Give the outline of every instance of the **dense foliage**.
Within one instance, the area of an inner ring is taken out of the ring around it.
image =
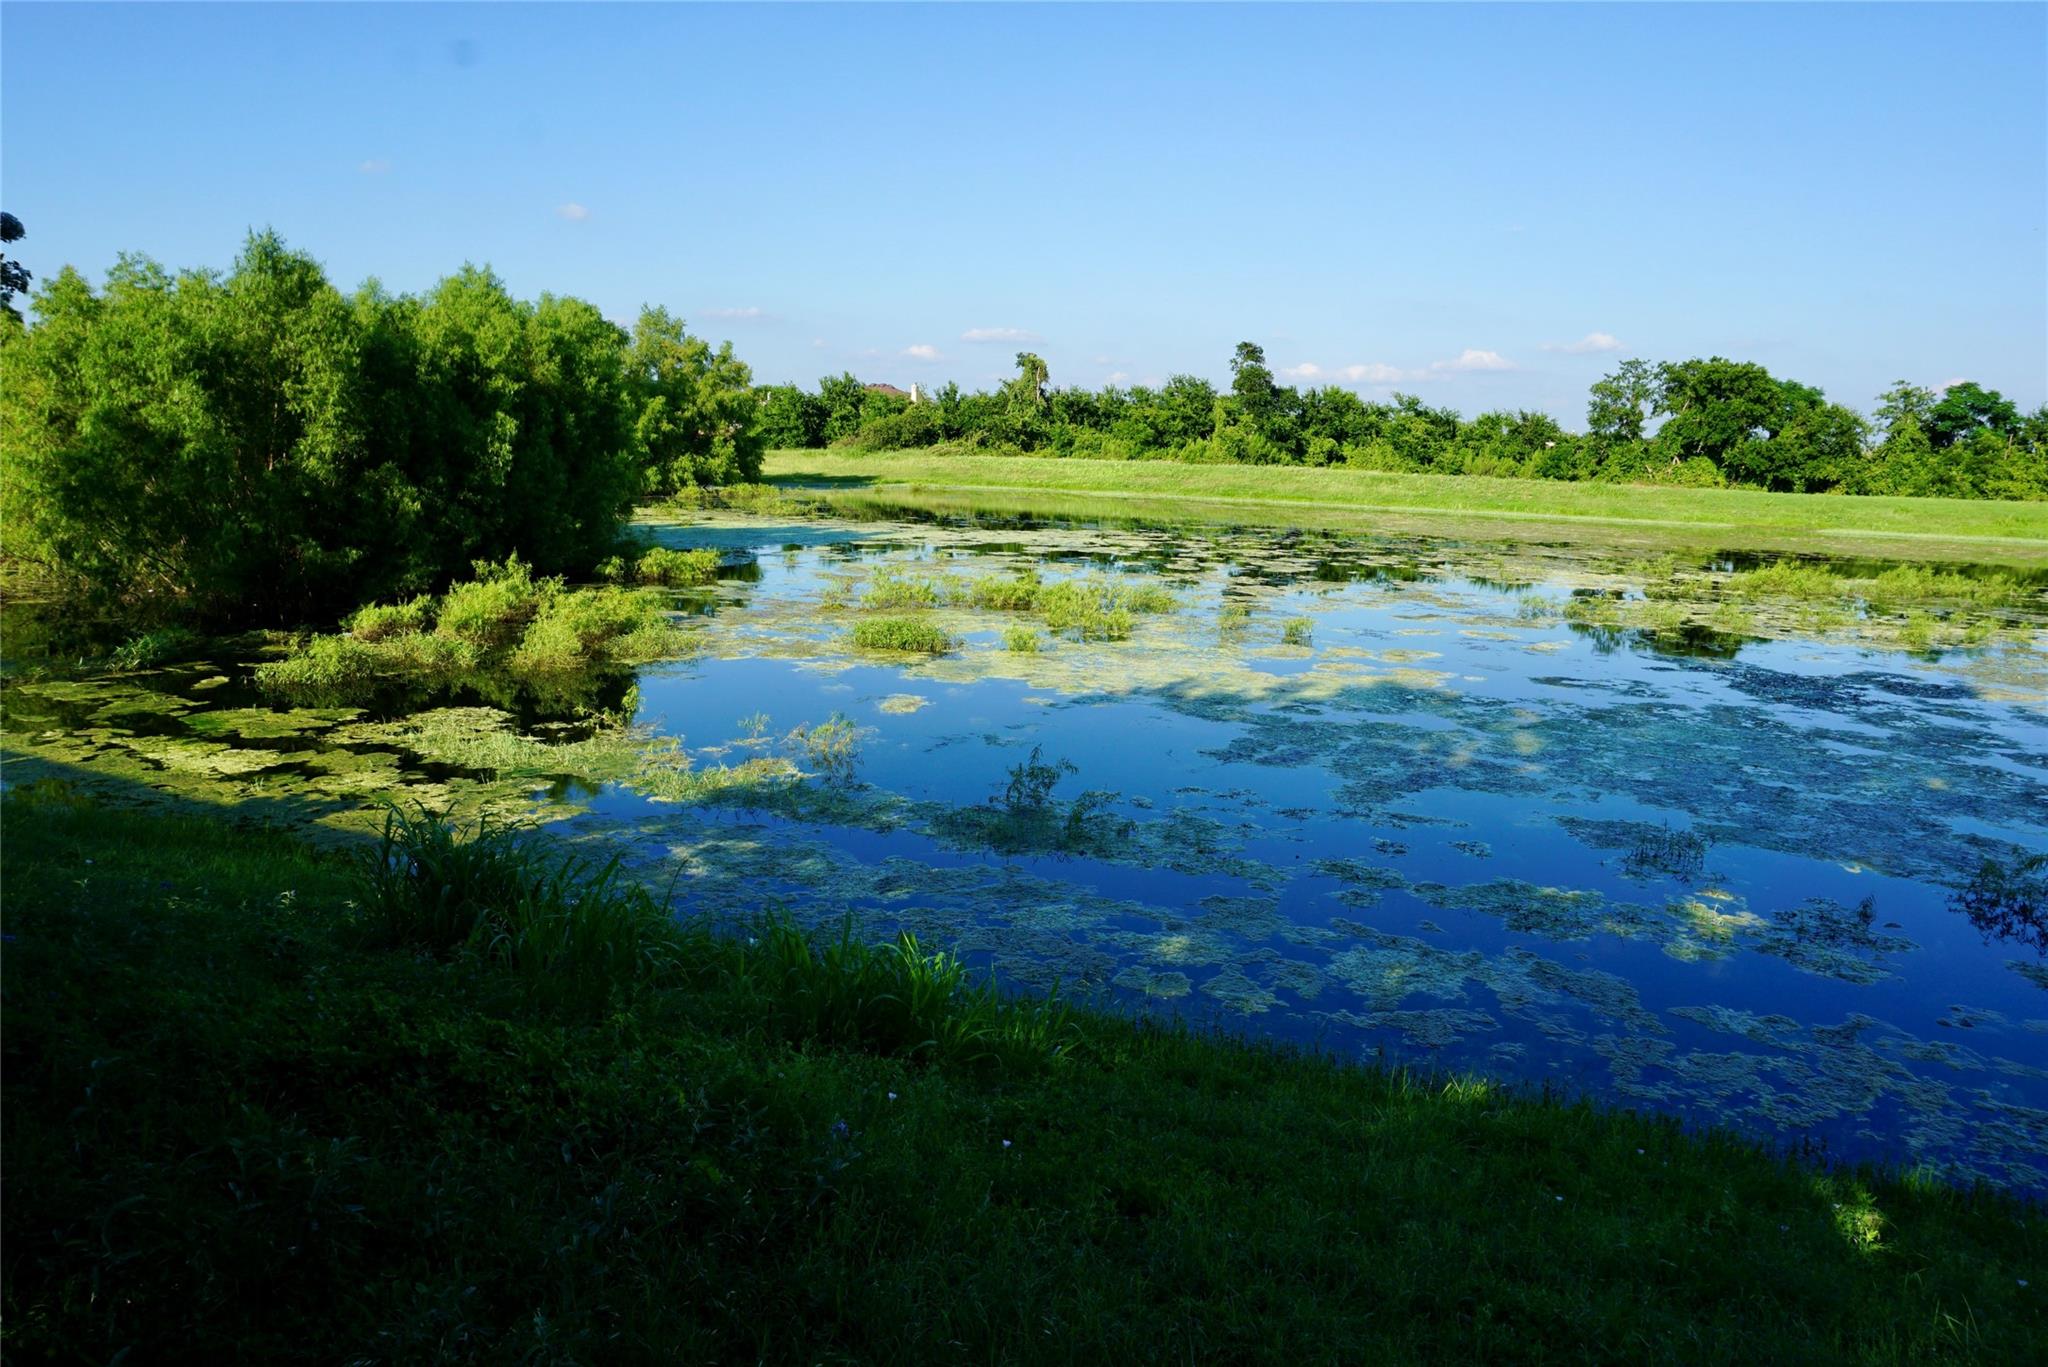
[[[553,296],[522,302],[491,272],[467,266],[419,297],[389,295],[373,282],[344,297],[313,259],[267,234],[253,235],[230,272],[170,272],[142,257],[123,257],[98,292],[69,267],[37,291],[32,328],[0,315],[6,550],[104,599],[204,619],[275,620],[334,614],[362,602],[435,588],[477,560],[517,554],[541,573],[582,572],[613,550],[622,516],[640,493],[759,475],[750,375],[725,346],[715,351],[661,309],[646,310],[630,335],[585,301]]]
[[[1966,382],[1936,393],[1902,383],[1884,395],[1875,424],[1811,386],[1774,377],[1762,366],[1716,358],[1655,365],[1632,359],[1590,387],[1587,432],[1573,433],[1542,412],[1492,410],[1469,420],[1404,393],[1376,403],[1338,386],[1301,390],[1278,383],[1256,344],[1242,343],[1231,360],[1231,386],[1222,392],[1204,378],[1177,375],[1158,388],[1047,389],[1045,362],[1028,353],[1018,355],[1019,377],[991,393],[966,393],[949,384],[920,402],[864,387],[850,375],[822,380],[815,395],[788,385],[761,388],[764,438],[775,447],[845,445],[872,451],[948,445],[1073,457],[1349,467],[1393,471],[1855,493],[2018,499],[2048,498],[2048,407],[2026,416],[2002,396]]]
[[[1995,1194],[1810,1167],[1665,1122],[1505,1093],[1482,1083],[1420,1079],[990,994],[949,958],[762,925],[752,941],[683,925],[616,872],[539,847],[404,821],[357,866],[230,823],[84,804],[55,787],[9,794],[4,1094],[4,1345],[11,1360],[714,1362],[2032,1361],[2047,1330],[2040,1209]]]

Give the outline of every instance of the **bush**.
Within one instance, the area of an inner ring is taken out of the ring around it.
[[[945,632],[927,622],[914,618],[878,618],[857,622],[850,631],[854,646],[869,650],[938,655],[953,649],[954,642]]]

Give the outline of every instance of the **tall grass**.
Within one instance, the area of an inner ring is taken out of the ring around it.
[[[946,953],[926,953],[912,934],[902,933],[892,945],[874,946],[858,938],[849,919],[834,937],[813,937],[785,919],[766,919],[749,945],[731,960],[736,985],[761,1002],[764,1011],[789,1037],[868,1052],[956,1065],[990,1065],[1014,1072],[1042,1067],[1072,1051],[1078,1035],[1070,1009],[1058,994],[1030,999],[1004,997],[992,979],[974,980],[960,960]]]
[[[388,813],[380,842],[362,861],[363,915],[373,938],[384,944],[418,949],[440,956],[463,955],[523,978],[537,993],[560,1000],[601,1004],[677,967],[684,956],[684,937],[672,915],[643,888],[622,878],[617,856],[601,864],[549,850],[504,827],[463,826],[422,810],[410,815],[395,808]]]
[[[879,618],[857,622],[851,629],[850,638],[856,647],[867,650],[932,655],[945,654],[955,643],[943,630],[927,622],[912,618]]]

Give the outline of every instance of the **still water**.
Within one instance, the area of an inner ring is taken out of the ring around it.
[[[780,754],[806,775],[676,793],[563,744],[554,763],[431,742],[435,723],[342,711],[260,722],[233,666],[211,664],[141,684],[172,700],[108,727],[109,693],[10,691],[8,751],[63,759],[81,773],[119,749],[281,802],[344,810],[399,784],[433,798],[485,792],[543,806],[561,834],[615,852],[686,911],[742,919],[774,906],[810,924],[913,933],[1019,985],[1312,1045],[1347,1056],[1458,1070],[1677,1115],[1832,1157],[1927,1164],[1955,1177],[2048,1190],[2048,701],[2042,601],[2006,605],[1961,649],[1909,652],[1848,614],[1822,618],[1760,600],[1734,611],[1710,600],[1725,565],[1624,564],[1565,548],[1167,527],[711,515],[642,528],[662,545],[719,547],[728,577],[680,600],[698,629],[692,657],[642,670],[619,700],[642,747],[676,741],[698,775]],[[1099,587],[1161,586],[1173,601],[1132,617],[1127,640],[1075,641],[1024,612],[971,605],[974,581],[1023,571]],[[852,622],[913,615],[955,638],[938,658],[880,655],[851,647]],[[544,745],[584,734],[473,706],[433,716]],[[1687,620],[1641,630],[1644,583],[1691,585]],[[1022,627],[1038,649],[1005,648]]]

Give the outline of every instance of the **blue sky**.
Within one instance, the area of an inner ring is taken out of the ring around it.
[[[68,261],[97,276],[125,249],[177,266],[227,265],[248,228],[270,225],[324,261],[335,281],[417,291],[465,260],[491,264],[520,293],[576,293],[621,319],[656,301],[736,346],[762,379],[806,381],[847,368],[870,380],[988,383],[1023,345],[1046,356],[1056,383],[1148,382],[1182,371],[1221,377],[1236,340],[1260,340],[1276,368],[1377,396],[1399,387],[1463,409],[1534,406],[1578,423],[1587,384],[1623,356],[1753,358],[1866,410],[1889,381],[1979,379],[2032,408],[2048,389],[2048,6],[1107,7],[249,6],[0,6],[0,195],[30,230],[20,254],[41,275]]]

